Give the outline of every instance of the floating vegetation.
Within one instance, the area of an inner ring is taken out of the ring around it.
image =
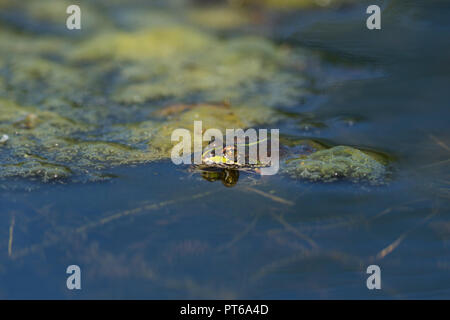
[[[312,181],[317,181],[332,182],[341,179],[345,179],[354,182],[368,182],[371,184],[381,184],[385,182],[387,171],[385,166],[381,163],[365,153],[355,148],[344,146],[337,146],[332,148],[315,152],[309,155],[303,156],[298,159],[293,159],[289,161],[284,171],[293,178],[304,179]]]
[[[0,156],[3,169],[0,173],[0,177],[40,177],[44,181],[66,179],[74,174],[93,180],[104,179],[100,174],[105,167],[124,164],[141,163],[169,158],[173,145],[170,139],[173,130],[184,127],[193,133],[193,122],[201,118],[205,130],[209,128],[218,128],[222,129],[248,127],[264,123],[269,123],[278,119],[272,108],[260,108],[236,107],[217,105],[195,105],[182,112],[170,112],[170,119],[159,121],[149,120],[135,123],[115,124],[101,130],[95,125],[62,117],[56,112],[45,111],[32,107],[26,107],[1,99],[0,104],[4,113],[0,116],[0,130],[13,137],[9,143],[3,146]],[[161,114],[167,114],[162,108]]]
[[[305,61],[304,52],[290,50],[259,37],[241,36],[224,39],[192,27],[178,24],[167,26],[159,25],[133,31],[101,30],[90,37],[77,41],[56,35],[33,37],[26,33],[20,34],[8,29],[0,34],[7,47],[0,50],[0,91],[1,101],[0,130],[11,137],[9,143],[3,145],[0,157],[1,177],[39,178],[43,181],[59,180],[70,181],[94,181],[104,179],[103,170],[113,166],[169,159],[172,144],[170,138],[172,131],[178,127],[192,130],[193,120],[202,120],[205,128],[247,128],[253,126],[272,124],[282,118],[273,107],[292,105],[306,93],[303,89],[305,77],[302,73],[292,72],[292,67]],[[168,99],[188,103],[185,109],[175,110],[163,102]],[[214,103],[197,103],[209,100]],[[188,104],[195,98],[196,104]]]
[[[188,21],[190,21],[197,25],[199,25],[206,28],[210,28],[218,30],[228,30],[242,27],[248,25],[252,22],[251,15],[246,11],[240,9],[236,7],[214,6],[212,7],[198,8],[190,10],[187,15]]]
[[[0,131],[9,137],[8,143],[3,143],[0,158],[0,177],[38,178],[42,181],[93,181],[105,179],[104,170],[113,166],[135,164],[168,159],[173,145],[170,139],[172,131],[182,127],[193,133],[193,121],[202,120],[204,129],[215,128],[220,130],[261,126],[270,126],[288,117],[276,109],[295,106],[308,92],[309,75],[304,72],[305,65],[316,57],[301,49],[276,44],[259,36],[241,35],[224,38],[176,19],[168,13],[170,24],[158,20],[146,24],[143,19],[150,11],[128,10],[122,15],[107,16],[91,6],[86,18],[86,28],[95,31],[76,38],[61,35],[53,27],[65,13],[60,17],[60,9],[65,3],[50,8],[50,1],[39,1],[30,6],[11,24],[0,33],[0,40],[7,45],[0,49],[0,92],[1,100]],[[204,18],[207,12],[216,12],[214,7],[190,10],[186,18],[195,24],[207,26],[216,23],[217,28],[228,28],[246,23],[246,12],[232,6],[226,10],[222,20]],[[299,129],[308,130],[326,126],[314,120],[314,115],[304,115]],[[43,18],[46,22],[41,31],[45,36],[34,37],[27,27],[26,21],[40,22]],[[114,29],[109,20],[118,19],[116,23],[129,23],[134,16],[138,20],[131,28]],[[22,5],[7,1],[4,6],[6,12],[15,12]],[[101,28],[90,28],[94,24],[100,24]],[[326,173],[322,178],[330,180]]]
[[[110,58],[121,61],[134,61],[124,65],[117,77],[118,86],[113,96],[114,101],[122,103],[143,103],[150,100],[165,98],[177,98],[196,96],[203,101],[220,101],[227,100],[233,103],[273,106],[280,105],[292,105],[303,95],[304,77],[292,74],[287,68],[297,59],[294,54],[261,38],[253,37],[243,37],[222,41],[190,28],[173,27],[171,28],[159,28],[143,32],[110,36],[100,36],[100,39],[95,39],[75,54],[76,59],[99,59],[103,54],[107,57],[112,51],[114,55]],[[144,40],[147,48],[141,50]]]

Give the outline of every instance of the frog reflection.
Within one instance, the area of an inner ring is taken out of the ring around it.
[[[237,170],[228,169],[225,169],[221,170],[213,170],[209,171],[209,170],[202,171],[201,175],[204,179],[212,182],[215,181],[221,180],[224,186],[228,187],[232,187],[236,185],[239,179],[239,171]]]

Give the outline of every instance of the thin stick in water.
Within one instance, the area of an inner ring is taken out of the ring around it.
[[[9,233],[8,250],[8,256],[11,257],[12,255],[12,251],[13,237],[15,222],[15,214],[13,213],[11,220],[10,228],[9,229]]]

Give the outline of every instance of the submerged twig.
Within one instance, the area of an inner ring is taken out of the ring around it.
[[[431,134],[428,135],[430,139],[431,139],[438,145],[444,149],[450,152],[450,147],[445,144],[444,142],[433,135]]]
[[[247,186],[242,188],[244,190],[252,192],[279,203],[286,205],[293,206],[295,203],[291,201],[271,194],[254,188],[252,187]]]
[[[368,222],[372,222],[372,221],[381,217],[392,212],[394,209],[398,209],[404,206],[419,202],[425,201],[428,199],[424,198],[422,199],[414,199],[416,200],[406,202],[401,204],[386,208],[374,216],[369,219],[368,218]]]
[[[299,230],[291,225],[280,215],[278,215],[274,213],[272,213],[272,215],[284,228],[292,233],[301,239],[307,242],[312,248],[316,249],[319,247],[317,243],[312,239],[308,236],[299,231]]]
[[[408,235],[420,227],[424,225],[424,224],[438,213],[438,210],[435,208],[433,208],[432,212],[422,220],[419,224],[404,232],[395,240],[390,244],[380,251],[375,257],[376,260],[382,259],[395,250],[402,242]]]
[[[409,233],[410,232],[405,232],[400,236],[393,242],[383,249],[376,255],[376,259],[381,259],[383,258],[395,250],[405,238]]]
[[[258,216],[257,214],[250,224],[246,226],[246,227],[243,231],[239,233],[235,236],[233,238],[231,241],[221,246],[217,249],[219,252],[229,248],[231,247],[240,240],[252,230],[255,226],[259,218],[259,214]]]
[[[9,231],[8,249],[8,256],[11,257],[12,255],[12,251],[13,237],[15,222],[15,213],[13,213],[11,220]]]
[[[165,201],[158,203],[149,204],[145,206],[123,211],[103,218],[95,222],[89,223],[72,230],[73,231],[69,231],[69,235],[79,234],[94,228],[98,227],[127,216],[131,216],[141,212],[147,211],[151,211],[157,209],[170,205],[181,202],[189,200],[198,199],[214,193],[214,191],[209,191],[203,193],[191,196]],[[61,237],[54,237],[54,238],[46,240],[42,242],[23,249],[11,256],[12,259],[16,259],[20,257],[24,256],[37,250],[50,246],[59,241]]]
[[[296,262],[317,257],[326,257],[343,265],[359,270],[364,266],[364,261],[360,258],[342,252],[336,251],[315,250],[305,249],[290,256],[274,262],[268,264],[259,269],[251,278],[251,281],[254,282],[262,278],[268,274],[273,272],[281,268]]]

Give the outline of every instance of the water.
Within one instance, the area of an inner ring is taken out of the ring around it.
[[[354,145],[384,152],[393,158],[393,180],[386,186],[373,187],[344,183],[323,184],[295,181],[282,175],[260,178],[243,173],[235,187],[226,189],[219,181],[209,182],[168,161],[135,166],[121,166],[107,171],[116,177],[106,182],[57,184],[23,183],[40,186],[29,191],[23,188],[1,191],[0,240],[0,297],[5,298],[264,298],[284,299],[317,298],[450,298],[450,264],[449,245],[450,233],[449,176],[450,134],[448,129],[450,92],[450,40],[450,5],[445,1],[386,1],[381,31],[368,31],[364,26],[364,6],[289,15],[279,19],[274,27],[255,31],[275,41],[310,48],[319,53],[324,64],[335,68],[334,77],[326,89],[308,97],[295,111],[299,113],[308,112],[329,127],[311,131],[301,131],[301,135],[330,140],[337,144]],[[66,287],[66,266],[78,264],[82,271],[82,291],[69,291]],[[380,265],[382,275],[382,290],[368,290],[366,268],[372,264]],[[291,123],[280,126],[281,132],[294,130]],[[340,69],[349,72],[341,79]],[[349,116],[357,121],[345,121]]]

